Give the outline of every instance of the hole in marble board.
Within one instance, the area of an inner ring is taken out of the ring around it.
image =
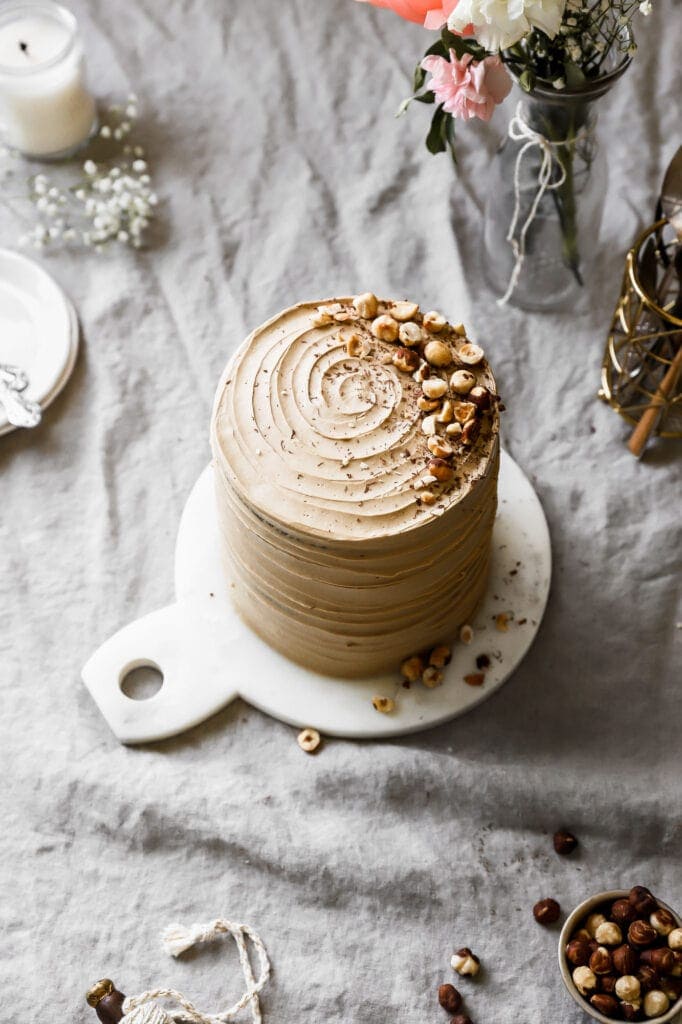
[[[119,685],[124,695],[130,699],[137,701],[149,700],[157,694],[162,687],[164,680],[163,674],[156,664],[150,662],[138,665],[128,670],[121,678]]]

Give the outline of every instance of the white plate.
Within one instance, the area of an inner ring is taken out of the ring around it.
[[[325,734],[351,738],[380,738],[420,731],[462,714],[490,696],[506,681],[528,650],[538,630],[548,596],[551,572],[551,549],[546,519],[532,485],[509,455],[503,452],[499,488],[499,509],[494,530],[491,575],[487,594],[473,623],[476,637],[470,646],[455,644],[443,686],[431,691],[419,685],[404,689],[396,673],[352,681],[322,676],[305,669],[272,650],[243,624],[230,603],[229,589],[221,570],[212,470],[209,466],[197,481],[183,513],[176,547],[175,576],[177,603],[150,614],[119,631],[98,650],[83,669],[83,679],[113,732],[123,744],[158,740],[191,728],[239,696],[254,706],[291,725],[316,727]],[[150,700],[133,700],[122,693],[121,683],[129,671],[145,664],[160,668],[164,684]],[[467,685],[463,676],[476,672],[476,656],[486,653],[492,661],[482,686]],[[388,716],[375,711],[371,702],[374,694],[396,697],[396,711]],[[501,612],[510,616],[507,632],[498,630],[496,620]]]
[[[72,305],[56,282],[41,266],[27,257],[13,251],[0,249],[0,362],[19,367],[29,375],[29,386],[22,394],[40,405],[43,410],[56,398],[68,380],[75,364],[78,348],[78,325],[76,315]],[[16,429],[8,421],[4,409],[0,405],[0,435]]]

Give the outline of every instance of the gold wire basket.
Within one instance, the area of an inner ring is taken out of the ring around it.
[[[680,298],[680,242],[667,220],[663,219],[650,226],[640,236],[627,254],[622,288],[606,345],[602,366],[600,396],[628,422],[637,426],[630,443],[631,450],[639,456],[650,434],[673,438],[682,438],[682,394],[679,387],[682,374],[682,302]]]

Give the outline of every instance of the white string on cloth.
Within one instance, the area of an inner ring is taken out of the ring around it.
[[[508,134],[510,139],[524,143],[517,154],[514,173],[514,191],[515,199],[514,212],[507,236],[515,258],[515,263],[506,292],[497,302],[500,307],[507,303],[516,287],[525,259],[526,236],[536,216],[539,205],[546,191],[560,188],[566,180],[566,173],[555,152],[556,148],[576,141],[577,136],[572,139],[549,140],[543,134],[532,129],[522,116],[522,105],[520,101],[509,125]],[[521,187],[520,176],[524,156],[534,147],[540,148],[542,156],[537,182],[537,190],[526,219],[517,238],[515,237],[521,210]],[[552,181],[555,164],[560,171],[556,180]]]
[[[205,1013],[199,1010],[178,990],[167,988],[159,988],[146,991],[136,996],[126,998],[123,1005],[124,1023],[130,1018],[130,1024],[165,1024],[169,1021],[189,1021],[195,1024],[226,1024],[234,1019],[240,1011],[249,1005],[253,1024],[261,1024],[262,1018],[259,1000],[259,994],[269,979],[271,967],[267,952],[259,936],[248,926],[223,919],[217,919],[205,924],[193,924],[187,928],[177,923],[168,926],[161,935],[166,952],[176,957],[197,944],[211,941],[223,935],[231,935],[235,941],[247,990],[235,1004],[221,1013]],[[173,1000],[184,1012],[167,1013],[156,1004],[159,999]],[[255,979],[247,945],[249,939],[258,955],[259,969],[258,980]]]

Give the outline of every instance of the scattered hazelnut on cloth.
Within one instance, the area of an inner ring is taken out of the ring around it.
[[[555,900],[551,898],[546,898],[537,902],[533,908],[533,915],[538,923],[544,925],[549,925],[554,923],[558,920],[561,911],[559,903]]]
[[[553,837],[553,843],[556,853],[562,856],[570,855],[578,846],[578,840],[571,832],[562,829],[556,832]]]
[[[460,975],[475,977],[480,972],[480,959],[467,947],[463,947],[454,954],[451,959],[451,965],[453,970]]]
[[[312,728],[305,728],[297,735],[297,741],[300,748],[307,753],[313,753],[320,747],[321,741],[321,737],[319,732]]]

